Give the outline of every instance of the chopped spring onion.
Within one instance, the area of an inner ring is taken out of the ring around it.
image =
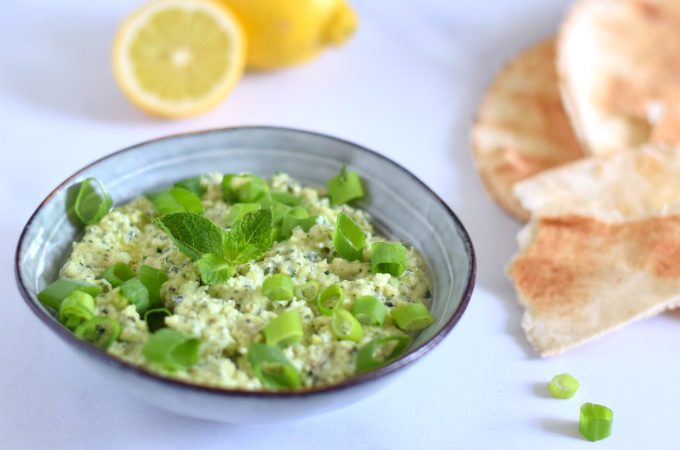
[[[573,397],[577,390],[579,386],[578,381],[568,374],[561,374],[553,377],[549,385],[549,389],[552,394],[557,398],[563,399],[567,399]]]
[[[101,277],[110,283],[113,288],[120,286],[123,282],[135,277],[134,273],[127,264],[122,262],[118,262],[113,265],[101,274]]]
[[[143,316],[144,320],[147,324],[149,332],[153,333],[158,330],[165,327],[165,317],[169,316],[172,314],[170,310],[166,308],[154,308],[146,311]]]
[[[356,358],[356,367],[358,372],[366,372],[375,369],[399,356],[406,348],[410,341],[407,337],[401,336],[382,336],[374,339],[357,351]]]
[[[84,292],[93,296],[94,297],[100,294],[103,289],[99,286],[79,280],[65,278],[61,278],[45,287],[38,295],[39,301],[45,305],[58,310],[62,302],[68,295],[77,290]]]
[[[201,199],[192,192],[183,188],[173,188],[169,190],[159,191],[146,194],[145,197],[157,208],[161,215],[187,211],[202,215],[203,211]]]
[[[422,303],[409,303],[394,308],[391,312],[391,315],[394,321],[399,328],[406,331],[411,331],[423,329],[432,324],[434,321],[428,310],[427,306]]]
[[[360,323],[373,326],[381,326],[388,312],[388,308],[379,300],[375,297],[371,296],[363,296],[356,299],[352,309],[352,313]]]
[[[263,179],[257,176],[249,174],[244,174],[240,175],[234,174],[223,175],[222,187],[224,198],[228,203],[251,203],[256,201],[263,196],[269,191],[267,184]]]
[[[349,261],[361,260],[363,257],[363,250],[365,243],[365,234],[361,228],[348,216],[344,213],[340,212],[337,217],[333,237],[333,244],[341,257]]]
[[[271,300],[280,301],[284,301],[292,299],[293,295],[293,286],[292,279],[287,274],[275,274],[264,280],[261,293]]]
[[[184,179],[174,184],[174,188],[182,188],[187,190],[193,193],[196,197],[200,198],[206,193],[206,188],[201,185],[201,175],[196,175],[196,176]]]
[[[608,408],[602,405],[586,403],[580,407],[580,414],[579,429],[582,435],[587,439],[591,441],[595,441],[603,439],[610,436],[613,422],[613,412]]]
[[[235,223],[244,217],[247,213],[261,209],[261,205],[257,203],[236,203],[232,205],[226,218],[226,225],[230,227]]]
[[[101,182],[95,178],[87,178],[81,183],[75,203],[75,213],[82,222],[87,225],[93,224],[99,221],[111,208],[113,203],[112,199]]]
[[[279,240],[289,239],[292,235],[293,231],[296,227],[300,227],[304,232],[308,232],[313,226],[325,223],[325,218],[320,215],[314,215],[309,217],[301,218],[290,215],[292,214],[287,214],[282,219],[279,237]]]
[[[169,328],[163,328],[150,335],[142,349],[142,353],[149,362],[156,364],[165,370],[170,371],[189,368],[197,363],[199,359],[200,340],[193,336],[187,335]]]
[[[279,348],[260,343],[255,342],[250,344],[248,355],[248,360],[256,377],[267,387],[274,388],[279,388],[300,387],[299,375],[291,363],[286,358],[283,353]]]
[[[147,265],[142,265],[139,270],[139,278],[143,285],[147,288],[149,295],[149,300],[152,306],[161,304],[160,288],[168,279],[167,274],[163,271]]]
[[[272,212],[272,216],[274,224],[280,224],[284,217],[291,211],[291,207],[282,203],[278,202],[272,198],[270,194],[265,194],[257,200],[257,203],[261,205],[262,208],[270,208]]]
[[[332,205],[347,203],[353,200],[362,198],[364,194],[360,178],[356,172],[346,171],[346,167],[344,165],[340,174],[331,178],[328,183],[328,190]]]
[[[348,340],[358,342],[363,336],[363,330],[361,325],[357,319],[346,309],[340,309],[334,312],[333,311],[331,326],[334,336],[340,340]]]
[[[213,253],[206,253],[200,257],[196,263],[200,273],[202,282],[207,285],[213,285],[213,286],[225,284],[233,277],[236,272],[235,267],[221,255]]]
[[[292,194],[286,192],[278,191],[271,191],[270,193],[272,200],[273,200],[288,206],[294,207],[298,206],[302,204],[302,199]]]
[[[203,209],[201,199],[191,191],[183,188],[178,188],[176,187],[169,190],[171,195],[184,210],[189,212],[193,212],[197,214],[203,214]]]
[[[149,296],[149,292],[145,285],[137,278],[132,278],[125,281],[120,285],[120,294],[136,307],[137,312],[141,315],[151,306]]]
[[[372,273],[388,273],[395,277],[401,275],[405,268],[405,249],[403,245],[399,243],[376,242],[372,244],[371,253]]]
[[[300,340],[303,335],[303,331],[299,312],[295,310],[289,310],[284,312],[268,323],[264,329],[265,336],[267,345],[274,346],[284,347]]]
[[[345,298],[343,290],[340,286],[334,284],[327,287],[320,292],[317,298],[317,306],[320,313],[325,316],[332,316],[333,312],[341,308]]]
[[[94,299],[91,295],[81,291],[75,290],[65,297],[60,306],[59,313],[59,321],[72,330],[82,323],[94,317]]]
[[[76,327],[73,333],[78,337],[92,343],[102,349],[107,349],[118,337],[120,333],[120,324],[114,319],[107,317],[94,317],[91,319],[87,320]]]
[[[310,301],[316,299],[319,293],[320,288],[318,282],[311,280],[295,288],[295,295],[298,299]]]

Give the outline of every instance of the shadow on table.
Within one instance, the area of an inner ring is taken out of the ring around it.
[[[545,418],[540,420],[540,426],[544,431],[577,439],[583,442],[584,438],[580,435],[578,421],[552,418]]]

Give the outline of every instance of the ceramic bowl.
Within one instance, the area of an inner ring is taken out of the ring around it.
[[[143,143],[111,154],[83,168],[68,178],[46,197],[28,221],[19,240],[16,253],[16,278],[21,295],[40,320],[112,385],[157,406],[185,415],[233,423],[257,423],[283,421],[311,415],[348,405],[375,392],[436,346],[452,330],[467,306],[475,281],[475,259],[473,247],[467,232],[455,214],[423,183],[404,168],[377,153],[347,141],[316,133],[275,127],[245,127],[221,129],[167,137]],[[72,242],[83,232],[66,215],[68,188],[88,177],[96,177],[106,186],[117,204],[122,204],[146,192],[166,188],[177,180],[198,174],[212,172],[230,173],[249,172],[269,177],[277,171],[286,172],[309,186],[323,186],[330,177],[338,173],[344,164],[358,173],[365,182],[367,196],[359,205],[370,212],[380,230],[414,245],[422,253],[431,272],[433,293],[430,310],[436,321],[420,333],[403,356],[374,371],[360,375],[337,384],[294,392],[256,392],[205,387],[163,377],[122,361],[76,337],[58,322],[37,299],[37,293],[57,278],[59,269],[69,254]]]

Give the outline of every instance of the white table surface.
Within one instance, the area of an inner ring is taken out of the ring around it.
[[[82,0],[62,2],[44,1],[6,2],[0,14],[0,205],[0,255],[0,448],[208,448],[544,448],[678,448],[680,395],[676,382],[680,367],[679,313],[668,313],[630,326],[560,356],[543,360],[528,344],[520,328],[521,311],[502,269],[516,249],[515,234],[520,226],[505,215],[485,196],[472,164],[467,135],[483,90],[502,62],[519,49],[554,31],[566,5],[565,1],[443,0],[411,1],[353,0],[361,19],[360,30],[347,46],[327,53],[309,65],[273,73],[246,75],[228,100],[212,112],[191,120],[164,121],[151,118],[133,108],[115,87],[109,66],[109,48],[117,25],[140,1],[95,2]],[[406,166],[436,191],[459,215],[473,238],[478,258],[477,286],[464,317],[441,345],[378,394],[340,410],[291,423],[262,426],[234,426],[181,417],[121,395],[109,387],[33,316],[17,292],[13,270],[14,249],[23,224],[49,191],[78,168],[115,150],[167,134],[241,124],[283,125],[325,132],[367,145]],[[615,411],[613,436],[592,445],[579,436],[577,421],[581,402],[603,403]],[[553,374],[571,372],[582,384],[572,400],[550,399],[546,385]]]

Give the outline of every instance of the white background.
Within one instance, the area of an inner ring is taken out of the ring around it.
[[[679,338],[680,313],[668,313],[630,326],[560,356],[542,360],[528,344],[520,328],[521,310],[502,270],[516,248],[514,235],[520,227],[485,196],[472,164],[467,136],[479,101],[488,82],[506,58],[527,45],[555,31],[567,3],[563,1],[463,0],[396,1],[353,0],[361,19],[359,32],[346,47],[328,52],[309,65],[273,73],[247,74],[223,105],[202,117],[180,121],[153,120],[131,106],[116,88],[110,71],[109,50],[117,26],[139,1],[55,1],[6,2],[0,16],[0,290],[0,448],[335,448],[586,448],[677,448],[680,439]],[[167,134],[241,124],[285,125],[324,132],[357,142],[395,159],[425,181],[456,211],[472,236],[478,255],[478,284],[466,313],[447,340],[383,391],[344,409],[291,423],[263,426],[233,426],[177,416],[122,395],[110,388],[33,316],[16,291],[13,270],[14,249],[22,226],[46,194],[79,167],[115,150]],[[614,410],[614,430],[611,438],[592,445],[579,436],[577,421],[581,402],[603,403]],[[552,375],[568,371],[581,382],[581,389],[571,401],[550,398],[546,386]]]

